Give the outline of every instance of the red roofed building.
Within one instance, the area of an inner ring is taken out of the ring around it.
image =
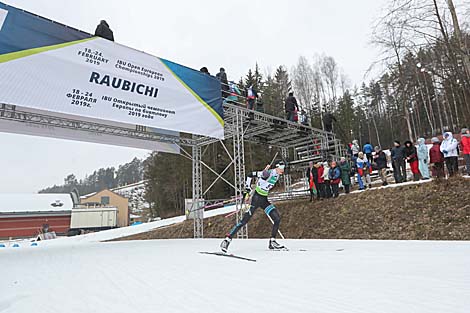
[[[66,234],[70,227],[71,214],[74,203],[70,194],[0,194],[0,238],[15,238],[34,237],[38,235],[46,224],[48,227],[49,231],[53,231],[57,234]]]

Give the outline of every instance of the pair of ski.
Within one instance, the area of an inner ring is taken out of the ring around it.
[[[256,262],[256,259],[249,258],[233,254],[221,252],[208,252],[204,251],[199,253],[203,254],[220,256],[233,258],[247,261]],[[289,251],[289,249],[287,248],[282,248],[284,249],[269,250],[272,251]],[[298,251],[307,251],[302,249]]]

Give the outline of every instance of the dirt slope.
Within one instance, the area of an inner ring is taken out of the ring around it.
[[[416,240],[470,240],[470,179],[456,178],[452,180],[368,191],[311,203],[305,200],[275,203],[282,215],[281,230],[286,238],[351,239],[393,239]],[[180,224],[125,238],[120,240],[176,238],[193,238],[193,224],[191,220]],[[234,217],[228,218],[218,216],[204,220],[204,237],[222,237],[234,224]],[[248,226],[250,238],[265,238],[269,237],[271,225],[261,209],[258,209]]]

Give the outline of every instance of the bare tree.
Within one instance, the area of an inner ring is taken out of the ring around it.
[[[297,96],[300,101],[301,106],[305,107],[310,117],[312,114],[312,107],[314,103],[315,86],[314,81],[314,72],[311,66],[308,61],[304,56],[300,56],[297,65],[293,68],[292,73],[294,89]]]

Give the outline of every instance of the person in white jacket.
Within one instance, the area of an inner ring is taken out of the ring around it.
[[[448,172],[449,177],[458,174],[458,153],[457,149],[458,145],[458,141],[454,138],[452,132],[445,132],[443,136],[444,138],[443,142],[441,143],[440,150],[444,155],[446,165]]]
[[[332,197],[332,193],[330,183],[330,179],[328,174],[330,169],[329,164],[327,161],[323,162],[324,171],[323,176],[324,182],[325,196],[326,198],[330,198]]]

